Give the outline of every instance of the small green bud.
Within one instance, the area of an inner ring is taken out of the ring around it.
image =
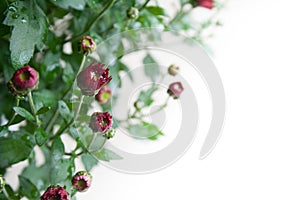
[[[168,73],[173,76],[176,76],[178,74],[179,68],[179,67],[172,64],[172,66],[171,64],[169,68],[168,69]]]
[[[134,7],[130,7],[127,11],[127,17],[130,19],[134,19],[134,20],[138,18],[139,16],[139,10],[138,9]]]
[[[5,180],[3,176],[1,174],[0,177],[0,192],[2,192],[5,186]]]
[[[104,136],[106,139],[110,139],[114,137],[115,133],[115,129],[111,128],[109,128],[111,129],[107,131],[104,135]]]
[[[83,53],[89,53],[93,52],[96,48],[97,47],[95,41],[89,36],[85,36],[80,40],[79,45],[79,51]]]

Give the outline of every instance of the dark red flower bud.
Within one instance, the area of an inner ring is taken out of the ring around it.
[[[87,173],[89,172],[84,171],[81,171],[77,172],[74,176],[72,180],[72,184],[74,188],[75,187],[77,191],[82,192],[86,191],[91,185],[92,178],[91,174]]]
[[[68,194],[65,189],[60,186],[52,186],[48,187],[46,191],[44,193],[40,198],[40,200],[70,200],[69,196],[68,195]]]
[[[110,102],[112,94],[112,93],[111,89],[107,86],[104,86],[104,87],[100,89],[98,93],[95,95],[95,99],[101,104],[108,104],[106,103]]]
[[[208,9],[212,9],[214,6],[214,0],[198,0],[198,5],[202,7],[204,7]]]
[[[100,89],[104,86],[111,81],[112,77],[110,76],[109,75],[109,69],[105,68],[105,64],[99,63],[92,63],[82,71],[79,74],[77,78],[77,84],[79,88],[80,88],[83,95],[91,96],[95,95],[98,91]]]
[[[93,52],[96,48],[96,44],[92,38],[88,36],[84,36],[80,41],[79,47],[79,51],[85,53],[89,53]]]
[[[179,70],[179,67],[172,64],[173,65],[170,65],[168,69],[168,73],[173,76],[176,76]]]
[[[183,91],[184,90],[183,86],[181,82],[175,82],[171,84],[170,84],[168,89],[167,92],[169,95],[175,99],[178,99]]]
[[[30,90],[36,89],[38,85],[39,77],[39,75],[37,71],[28,65],[25,66],[17,70],[14,74],[12,78],[8,83],[8,86],[11,92],[16,95],[22,95],[26,93]]]
[[[112,127],[113,121],[112,116],[107,112],[94,112],[91,117],[91,119],[89,127],[95,132],[105,133],[107,131]]]

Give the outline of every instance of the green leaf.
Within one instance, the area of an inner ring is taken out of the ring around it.
[[[101,5],[99,7],[99,0],[86,0],[87,5],[95,12],[97,12],[95,13],[99,12]],[[101,3],[101,0],[100,1]]]
[[[37,112],[36,114],[38,115],[43,114],[50,110],[50,107],[41,107]]]
[[[36,143],[37,144],[40,146],[42,146],[47,141],[48,137],[47,133],[41,128],[37,128],[34,134]]]
[[[97,159],[109,162],[109,161],[114,160],[118,160],[123,159],[123,158],[112,151],[108,149],[102,148],[104,149],[102,149],[99,151],[92,154],[97,158]]]
[[[50,182],[54,184],[66,181],[70,182],[71,178],[74,173],[75,167],[74,160],[72,159],[61,159],[61,160],[54,162],[51,163],[51,167],[50,171],[51,175],[50,178]]]
[[[128,129],[129,133],[135,138],[140,139],[147,139],[156,140],[158,135],[163,135],[163,134],[158,128],[156,125],[145,122],[144,122],[141,124],[130,125]]]
[[[29,180],[40,190],[42,190],[49,186],[50,183],[49,178],[49,174],[50,166],[49,164],[45,164],[39,167],[36,166],[35,163],[32,163],[26,167],[23,171],[21,175]]]
[[[164,8],[157,6],[149,6],[145,8],[151,13],[158,16],[159,15],[163,16],[167,16],[167,14],[165,10],[164,9]]]
[[[102,148],[107,140],[107,139],[102,136],[104,135],[98,134],[97,134],[95,138],[93,143],[92,144],[89,148],[89,150],[93,152],[96,151],[97,151]],[[86,140],[89,142],[90,142],[91,138],[91,137],[92,136],[88,135]]]
[[[13,109],[15,112],[29,121],[34,122],[34,120],[35,120],[33,115],[28,111],[25,109],[21,107],[13,107]]]
[[[75,74],[70,64],[68,63],[67,62],[65,69],[64,67],[63,76],[62,78],[65,83],[69,86],[73,84],[74,80]]]
[[[34,1],[16,1],[9,6],[16,8],[8,11],[5,19],[3,23],[6,25],[14,27],[11,35],[10,42],[11,57],[12,63],[15,69],[16,69],[28,63],[33,55],[35,46],[41,50],[44,45],[43,41],[47,32],[48,23],[44,13],[43,12]]]
[[[72,120],[71,119],[73,118],[73,116],[69,108],[65,102],[61,100],[58,103],[59,112],[62,117],[68,122]]]
[[[80,146],[83,150],[83,151],[87,152],[89,150],[85,147],[87,146],[82,142],[83,137],[81,138],[79,135],[79,133],[77,129],[73,127],[70,127],[69,130],[71,137],[76,140],[78,146]],[[83,135],[82,133],[81,136]]]
[[[148,90],[144,90],[140,92],[138,99],[139,102],[142,102],[142,105],[139,107],[144,107],[149,106],[153,103],[153,99],[152,97],[153,93],[157,90],[157,87],[155,86],[150,87]]]
[[[88,172],[91,171],[92,168],[98,164],[98,160],[96,158],[89,154],[83,154],[81,157],[82,162],[85,168]]]
[[[35,104],[35,106],[39,109],[43,107],[54,107],[56,105],[57,101],[57,99],[54,93],[54,92],[51,91],[46,89],[42,89],[44,90],[40,90],[33,93],[33,97]]]
[[[7,167],[24,160],[28,158],[33,148],[34,144],[32,136],[26,133],[23,133],[20,131],[16,132],[11,132],[8,137],[4,138],[4,137],[0,138],[0,168],[4,168]]]
[[[35,185],[28,179],[26,177],[20,176],[19,177],[19,185],[20,183],[19,189],[19,193],[24,196],[28,197],[28,198],[33,200],[36,199],[40,199],[38,198],[39,196],[39,192]]]
[[[51,157],[54,162],[59,160],[64,156],[65,150],[64,145],[61,139],[61,137],[60,139],[59,137],[55,139],[52,144],[51,149]]]
[[[83,10],[85,7],[85,0],[58,0],[60,1],[54,0],[50,0],[52,3],[64,9],[73,8],[77,10]]]
[[[19,200],[20,199],[11,187],[10,185],[6,184],[5,187],[6,193],[8,194],[9,198],[9,200]]]
[[[81,137],[79,136],[78,132],[75,127],[74,128],[73,126],[69,128],[69,131],[72,138],[76,140]]]
[[[118,61],[111,67],[110,68],[110,73],[112,77],[112,85],[115,85],[119,87],[122,87],[122,81],[120,76],[120,72],[122,71],[126,72],[131,81],[133,81],[133,78],[132,73],[131,73],[129,68],[123,63],[119,61]]]
[[[51,175],[50,178],[50,182],[53,184],[61,183],[62,182],[66,183],[66,181],[71,182],[69,181],[74,173],[75,168],[74,159],[72,158],[67,159],[63,159],[65,151],[64,145],[61,140],[62,139],[58,138],[53,141],[51,148],[51,150],[50,169],[49,170]]]
[[[146,76],[150,77],[150,79],[154,82],[155,82],[160,73],[160,71],[159,67],[157,63],[152,57],[152,56],[148,54],[144,59],[143,61],[144,65],[144,69],[145,73]]]
[[[2,137],[6,135],[9,131],[7,126],[1,126],[0,129],[0,137]]]

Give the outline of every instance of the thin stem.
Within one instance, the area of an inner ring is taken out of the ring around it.
[[[52,116],[46,127],[46,132],[49,132],[51,129],[54,123],[59,115],[59,111],[57,107],[56,110]],[[76,78],[80,72],[81,72],[83,68],[87,58],[87,54],[84,54],[79,68],[76,76],[74,77],[73,82],[75,82]],[[71,90],[72,88],[72,84],[65,92],[62,98],[63,100],[66,97]]]
[[[147,5],[150,1],[151,0],[146,0],[144,4],[139,8],[139,11],[143,10]]]
[[[4,195],[8,198],[6,199],[10,199],[10,197],[7,192],[5,187],[3,187],[3,191]]]
[[[68,127],[72,125],[74,121],[72,119],[70,122],[66,124],[63,128],[59,129],[57,133],[51,137],[50,136],[50,140],[52,140],[60,136],[66,131]]]
[[[89,30],[93,28],[93,27],[103,15],[116,1],[117,0],[110,0],[100,12],[94,19],[90,21],[90,22],[84,30],[83,32],[76,36],[70,39],[65,41],[66,42],[68,42],[76,40],[82,36],[82,35],[86,34]]]
[[[70,126],[74,123],[78,115],[81,108],[83,101],[84,97],[81,93],[80,97],[80,101],[78,106],[76,110],[75,109],[75,113],[73,119],[62,128],[59,129],[57,133],[50,138],[50,140],[52,140],[58,137],[64,133],[67,129]]]
[[[79,104],[76,110],[75,111],[73,121],[75,121],[78,115],[82,105],[84,98],[84,97],[81,93],[80,96]]]
[[[49,132],[51,128],[56,120],[59,114],[59,110],[57,108],[55,112],[52,116],[51,119],[47,125],[45,129],[46,132]]]
[[[31,111],[35,118],[36,125],[39,126],[40,126],[40,124],[39,120],[38,115],[36,115],[35,107],[34,102],[33,100],[31,91],[29,89],[28,95],[27,93],[29,103],[30,105]]]
[[[157,109],[148,114],[142,114],[138,116],[132,116],[129,118],[134,119],[138,119],[142,120],[142,118],[147,116],[152,115],[159,112],[164,108],[166,107],[170,98],[170,96],[168,96],[168,97],[164,103],[165,104],[163,104]]]
[[[94,132],[92,137],[90,141],[87,146],[88,151],[95,140],[97,136],[97,132]]]
[[[89,149],[94,142],[96,138],[98,133],[93,133],[93,135],[88,145],[87,146],[88,152],[86,151],[81,151],[78,153],[74,155],[74,153],[77,149],[77,148],[71,152],[65,152],[65,155],[75,157],[77,157],[85,153],[92,153],[96,152],[100,150],[104,147],[105,144],[107,139],[104,140],[106,141],[104,141],[102,146],[99,148],[95,150],[91,151],[89,151]]]
[[[103,35],[103,33],[107,33],[114,28],[114,24],[111,24],[106,30],[101,32],[100,34]],[[145,8],[150,1],[151,0],[148,0],[138,9],[140,13],[144,8]],[[128,25],[127,23],[126,28]],[[124,21],[126,20],[125,18]]]
[[[83,67],[86,61],[87,55],[88,54],[84,54],[79,68],[77,73],[77,77],[78,75],[83,69]],[[74,81],[76,78],[75,76]]]
[[[169,25],[172,25],[174,22],[185,14],[183,11],[183,6],[181,6],[179,11],[177,12],[175,16],[169,23]]]
[[[17,114],[15,111],[14,113],[10,120],[7,124],[7,126],[11,125],[12,124],[14,120],[17,115]],[[18,107],[19,105],[20,100],[19,97],[16,97],[16,105],[14,106]]]

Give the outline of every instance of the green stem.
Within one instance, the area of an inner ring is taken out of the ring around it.
[[[12,124],[14,120],[17,115],[16,111],[15,113],[14,111],[13,115],[10,120],[7,124],[7,126],[11,125]],[[19,105],[20,99],[17,95],[16,100],[16,105],[14,106],[18,107]]]
[[[39,120],[38,115],[36,115],[35,107],[34,102],[33,100],[31,91],[29,90],[28,94],[27,95],[31,110],[31,111],[35,118],[36,125],[39,126],[40,126],[40,124]]]
[[[57,106],[56,110],[52,116],[46,127],[46,132],[49,132],[51,129],[58,116],[59,116],[59,111]],[[87,58],[87,54],[84,54],[79,68],[76,76],[74,77],[73,82],[75,82],[76,78],[81,71],[82,71]],[[68,95],[71,90],[73,85],[71,85],[65,92],[62,98],[63,100]]]
[[[143,10],[147,5],[150,1],[151,0],[146,0],[144,4],[139,8],[139,11]]]
[[[97,132],[94,132],[92,137],[90,141],[87,146],[88,151],[95,140],[97,136]]]
[[[138,116],[132,116],[129,118],[134,119],[138,119],[142,120],[142,118],[147,116],[152,115],[159,112],[164,108],[166,107],[170,98],[170,96],[168,96],[168,97],[164,103],[165,104],[163,104],[157,109],[146,115],[144,114],[142,114]]]
[[[78,75],[83,69],[85,62],[86,62],[87,54],[84,54],[79,68],[77,74],[77,75],[74,79],[75,82],[76,78]]]
[[[84,30],[83,32],[76,36],[70,39],[65,41],[66,42],[73,41],[79,39],[82,35],[86,34],[89,30],[93,28],[93,27],[103,15],[109,8],[113,6],[113,4],[117,1],[115,0],[109,0],[109,1],[96,17],[92,20],[90,22]]]
[[[7,199],[10,199],[10,197],[7,192],[5,186],[3,188],[3,192]]]
[[[80,95],[80,99],[79,104],[76,110],[75,111],[73,120],[75,121],[78,115],[82,105],[84,98],[84,97],[81,93]]]
[[[103,34],[108,32],[114,28],[114,24],[111,24],[106,30],[100,33],[100,35],[104,35]],[[144,8],[145,8],[150,1],[151,0],[148,0],[138,9],[140,13]],[[126,28],[128,25],[127,23]],[[126,20],[125,18],[124,21]]]
[[[186,13],[184,12],[183,11],[183,6],[182,6],[179,11],[178,11],[173,19],[169,22],[169,26],[170,26],[181,17]]]
[[[85,153],[88,153],[85,151],[81,151],[78,153],[74,155],[74,153],[77,149],[77,148],[75,149],[71,152],[70,153],[66,152],[65,155],[73,157],[77,157]],[[87,149],[90,150],[89,149],[94,142],[96,138],[98,133],[93,133],[93,135],[88,145],[87,144]],[[104,141],[102,146],[99,148],[93,151],[88,151],[90,153],[93,153],[98,151],[102,149],[104,146],[106,142],[106,138],[105,141]]]
[[[50,121],[48,123],[45,129],[46,132],[49,132],[57,118],[59,114],[59,110],[57,108],[56,110],[52,116]]]
[[[62,135],[67,129],[69,127],[74,123],[78,115],[82,105],[84,96],[81,93],[80,100],[79,104],[76,110],[75,109],[75,113],[73,119],[63,127],[59,129],[57,133],[50,138],[50,140],[52,140]]]

